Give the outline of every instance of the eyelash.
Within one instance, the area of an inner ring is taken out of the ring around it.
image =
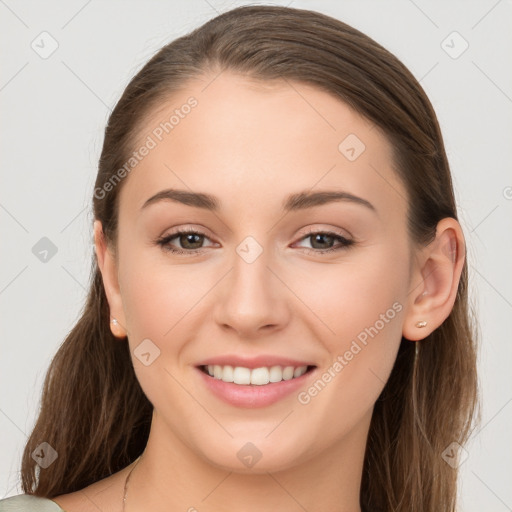
[[[300,241],[317,234],[321,234],[336,238],[341,244],[339,246],[326,249],[318,249],[304,248],[308,254],[323,255],[336,251],[347,249],[355,243],[353,240],[350,240],[336,233],[328,231],[316,231],[312,230],[305,234],[299,241]],[[163,250],[176,254],[182,254],[192,255],[200,252],[205,248],[187,250],[174,248],[168,245],[173,239],[185,234],[195,234],[208,238],[205,234],[193,229],[184,229],[157,239],[156,244],[162,247]]]

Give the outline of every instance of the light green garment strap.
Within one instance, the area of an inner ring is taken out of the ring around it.
[[[56,503],[49,499],[26,494],[22,494],[1,500],[0,501],[0,512],[64,512],[62,508]]]

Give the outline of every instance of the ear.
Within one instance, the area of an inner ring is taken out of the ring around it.
[[[421,250],[411,274],[411,287],[408,295],[407,312],[404,320],[402,336],[410,341],[417,341],[423,339],[441,325],[451,312],[456,298],[459,282],[465,259],[465,242],[460,224],[453,218],[443,218],[436,227],[436,238],[427,246]],[[426,322],[426,327],[418,327],[417,322]]]
[[[99,268],[101,272],[106,295],[110,309],[110,328],[114,336],[118,338],[125,338],[127,334],[125,318],[120,290],[117,273],[117,265],[114,256],[105,239],[102,227],[101,221],[95,219],[94,224],[94,238],[96,255]],[[112,321],[117,319],[117,323]]]

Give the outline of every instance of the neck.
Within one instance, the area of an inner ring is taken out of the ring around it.
[[[146,510],[157,512],[180,510],[190,512],[221,512],[239,511],[241,506],[245,512],[258,512],[262,510],[306,511],[360,512],[359,495],[367,430],[360,425],[341,439],[339,443],[309,458],[304,457],[289,467],[276,470],[266,470],[263,459],[250,470],[241,473],[239,468],[217,467],[183,443],[160,421],[154,417],[147,446],[130,480],[126,512],[135,512]]]

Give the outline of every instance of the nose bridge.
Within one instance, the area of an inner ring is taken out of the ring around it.
[[[237,300],[239,312],[247,314],[253,313],[260,314],[266,310],[271,310],[271,303],[273,294],[271,289],[273,285],[272,280],[272,275],[267,267],[271,264],[271,250],[258,242],[255,237],[249,235],[239,243],[235,250],[236,255],[233,259],[232,286],[232,296]]]
[[[236,246],[232,261],[232,270],[227,277],[223,295],[217,309],[217,321],[221,324],[228,325],[238,331],[240,335],[249,336],[263,327],[271,325],[275,327],[285,320],[284,298],[279,289],[280,284],[268,267],[272,267],[272,251],[257,241],[254,236],[247,236]]]

